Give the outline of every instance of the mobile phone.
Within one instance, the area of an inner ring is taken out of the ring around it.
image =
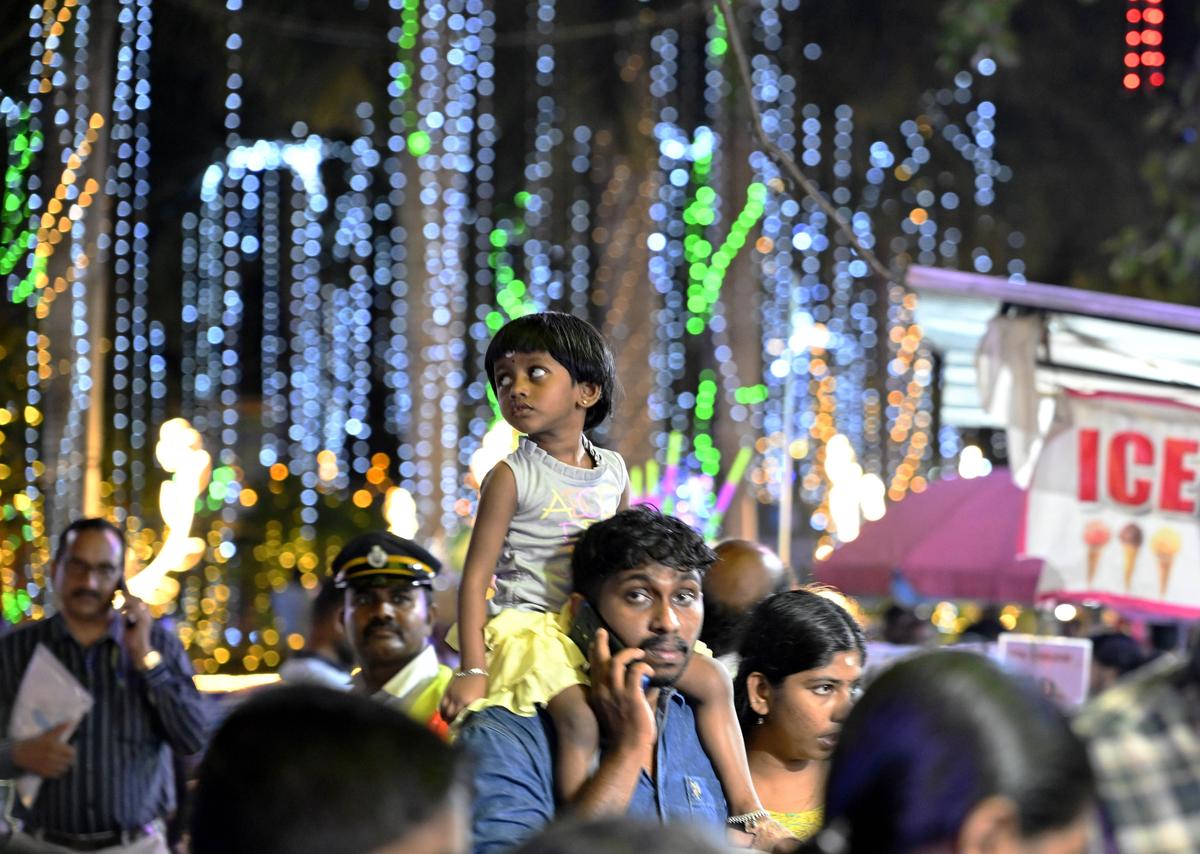
[[[136,625],[136,619],[123,612],[124,607],[128,603],[129,593],[125,579],[123,575],[114,594],[114,599],[116,593],[121,593],[121,607],[122,611],[121,616],[122,622],[125,628],[130,629]]]
[[[584,600],[575,614],[569,637],[575,642],[586,658],[588,656],[591,644],[598,630],[603,628],[608,632],[609,647],[610,653],[614,654],[626,647],[599,615],[589,601]]]

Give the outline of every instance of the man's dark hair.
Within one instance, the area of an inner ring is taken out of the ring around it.
[[[344,609],[345,597],[344,591],[336,585],[335,579],[331,576],[323,581],[319,591],[311,606],[311,623],[315,625],[330,616],[340,613]]]
[[[447,808],[456,791],[465,791],[465,770],[459,752],[397,710],[364,697],[311,685],[269,688],[237,708],[219,728],[200,766],[191,824],[193,854],[242,851],[260,854],[365,854],[400,840]]]
[[[97,517],[89,517],[75,520],[66,527],[60,534],[57,544],[54,559],[55,566],[66,557],[70,544],[74,538],[84,531],[98,531],[112,535],[120,545],[118,567],[123,573],[126,544],[124,534],[117,526],[105,519]]]
[[[588,322],[569,314],[551,311],[528,315],[512,320],[498,331],[490,343],[485,355],[485,370],[493,391],[496,391],[494,368],[496,361],[510,353],[546,352],[566,368],[574,383],[586,382],[595,384],[600,390],[600,397],[586,412],[584,429],[589,430],[603,422],[611,412],[617,392],[616,372],[612,352],[601,334]]]
[[[1085,814],[1096,793],[1086,749],[1061,712],[1030,683],[1014,679],[985,657],[969,652],[936,651],[905,659],[886,670],[869,686],[844,723],[831,761],[826,792],[825,822],[844,839],[843,854],[894,854],[934,848],[954,841],[972,808],[990,796],[1005,797],[1016,806],[1020,837],[1027,840],[1066,827]]]
[[[640,505],[619,513],[588,528],[576,541],[571,560],[573,590],[594,601],[602,583],[615,574],[651,563],[657,563],[683,571],[697,571],[702,577],[716,559],[716,555],[704,542],[703,538],[685,523],[648,505]]]
[[[1167,652],[1173,652],[1179,649],[1181,633],[1179,624],[1170,623],[1153,623],[1148,626],[1148,637],[1150,646],[1155,655]]]
[[[1140,667],[1147,662],[1147,655],[1135,639],[1124,633],[1112,631],[1091,636],[1093,647],[1092,658],[1097,664],[1116,670],[1119,675],[1124,675]]]
[[[857,652],[865,664],[866,642],[862,629],[846,610],[826,597],[807,590],[796,590],[772,595],[758,604],[748,617],[739,652],[739,668],[734,683],[735,706],[743,731],[748,733],[757,715],[750,706],[747,683],[750,673],[760,672],[769,684],[776,688],[791,674],[826,667],[838,653]]]
[[[926,621],[922,620],[913,609],[893,603],[884,612],[882,637],[885,642],[896,645],[913,645],[919,641],[919,634]]]

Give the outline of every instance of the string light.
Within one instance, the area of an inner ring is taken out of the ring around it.
[[[523,247],[528,291],[532,302],[544,307],[562,297],[562,282],[554,276],[549,257],[551,243],[553,215],[553,152],[562,141],[562,133],[555,125],[556,106],[553,87],[556,58],[552,40],[556,10],[556,0],[537,0],[528,6],[531,17],[531,29],[538,33],[538,43],[531,48],[534,54],[534,86],[529,89],[530,112],[534,114],[534,136],[525,167],[527,194],[524,198],[525,221],[528,227]]]
[[[90,398],[92,358],[97,356],[91,353],[87,290],[87,271],[91,261],[88,254],[88,221],[81,215],[71,227],[69,253],[70,264],[65,276],[56,277],[54,287],[42,290],[36,312],[38,319],[48,318],[53,303],[60,294],[66,294],[70,307],[68,359],[69,388],[66,422],[59,444],[53,482],[59,511],[48,520],[52,529],[60,529],[63,524],[61,513],[65,506],[78,506],[82,501],[82,488],[85,465],[84,417],[91,404]],[[94,139],[101,117],[90,109],[88,66],[91,9],[88,0],[81,0],[76,10],[74,32],[74,120],[71,135],[60,134],[60,138],[78,151],[88,142],[89,132]],[[99,186],[95,178],[88,176],[67,186],[65,199],[84,211],[90,208]],[[92,161],[82,173],[99,171]]]
[[[112,490],[109,505],[115,521],[124,522],[129,514],[130,498],[131,438],[136,427],[131,421],[133,362],[133,308],[134,154],[135,93],[134,88],[134,52],[137,39],[136,0],[121,0],[117,16],[118,44],[113,96],[110,142],[115,149],[114,166],[108,173],[103,192],[115,201],[110,253],[112,260],[112,307],[115,334],[113,339],[112,378],[111,452],[110,457]]]
[[[679,35],[669,27],[652,38],[651,44],[656,60],[650,70],[650,89],[656,114],[655,136],[659,149],[658,165],[665,179],[660,181],[656,199],[650,208],[650,220],[656,229],[647,238],[649,253],[648,275],[656,293],[662,298],[662,304],[654,313],[655,342],[649,358],[653,381],[647,403],[651,422],[662,423],[671,417],[673,406],[672,388],[678,371],[682,368],[681,354],[672,355],[671,348],[683,335],[681,311],[683,301],[675,286],[677,271],[683,261],[683,224],[679,215],[686,202],[686,186],[689,180],[689,136],[678,126],[679,114],[673,103],[678,69]],[[656,439],[656,448],[664,448],[665,437],[661,435]]]
[[[469,338],[476,343],[465,393],[471,414],[462,452],[469,454],[468,466],[485,443],[488,432],[496,418],[489,401],[490,386],[483,370],[485,348],[494,331],[493,325],[500,317],[493,307],[498,297],[496,271],[502,249],[493,245],[495,179],[494,170],[497,129],[494,107],[494,13],[477,0],[468,4],[466,48],[477,51],[476,58],[467,57],[476,78],[477,106],[474,134],[475,170],[474,281],[477,298],[476,314],[468,326]],[[472,511],[471,502],[458,502],[457,507],[463,517]],[[508,235],[504,233],[504,249],[508,243]]]
[[[1129,0],[1124,13],[1126,22],[1123,85],[1126,90],[1135,90],[1145,84],[1153,88],[1159,88],[1165,84],[1165,54],[1163,50],[1163,28],[1165,16],[1162,0]]]
[[[149,133],[150,83],[150,54],[152,30],[151,0],[135,0],[128,5],[131,22],[133,60],[132,123],[133,135],[127,163],[132,165],[131,229],[132,269],[131,343],[132,355],[131,375],[130,450],[131,491],[128,514],[134,519],[141,517],[141,498],[146,488],[146,466],[143,452],[150,429],[147,399],[152,390],[150,373],[151,337],[148,312],[149,294],[149,263],[147,201],[149,190],[150,139]]]
[[[570,54],[555,48],[556,0],[529,3],[532,121],[523,182],[510,200],[496,200],[495,17],[482,0],[390,0],[396,57],[388,71],[387,97],[357,106],[358,131],[348,144],[319,138],[298,122],[288,140],[243,139],[240,0],[227,0],[225,115],[228,147],[202,175],[200,203],[182,219],[182,405],[216,459],[194,523],[204,551],[195,569],[178,577],[181,636],[203,672],[268,669],[296,639],[272,620],[277,598],[295,583],[314,589],[339,541],[323,532],[335,511],[364,526],[384,517],[451,536],[472,512],[475,493],[466,472],[494,422],[481,356],[492,333],[509,318],[554,306],[599,320],[621,350],[649,360],[650,371],[623,370],[628,387],[647,402],[651,459],[630,459],[642,495],[655,495],[714,537],[745,471],[766,501],[797,480],[819,545],[843,534],[830,494],[840,464],[828,445],[838,435],[893,498],[921,487],[934,457],[956,439],[942,429],[935,444],[929,416],[932,363],[904,291],[875,290],[864,265],[814,204],[788,195],[775,164],[756,150],[741,164],[726,159],[742,119],[729,106],[729,35],[722,16],[711,13],[704,32],[668,27],[650,34],[649,100],[641,117],[659,150],[652,174],[620,158],[609,128],[564,121],[556,91]],[[996,107],[975,93],[995,68],[986,58],[922,101],[917,114],[885,139],[862,139],[850,107],[801,104],[795,50],[814,62],[821,46],[797,44],[784,29],[797,0],[762,0],[753,11],[753,89],[770,136],[817,177],[865,245],[881,240],[902,259],[1000,269],[1005,246],[964,244],[963,224],[991,207],[1007,169],[995,161]],[[23,284],[39,306],[71,293],[76,347],[88,341],[78,241],[70,206],[109,191],[118,209],[110,256],[126,281],[113,351],[114,393],[113,506],[137,511],[146,455],[141,438],[166,415],[166,331],[146,299],[143,203],[149,150],[137,134],[148,100],[149,0],[122,0],[121,59],[129,69],[113,119],[112,187],[69,181],[53,215],[29,180],[3,233],[10,296]],[[722,290],[734,265],[762,284],[762,376],[741,376],[730,339],[733,308]],[[252,364],[248,299],[257,263],[262,270],[262,442],[245,461],[239,395],[261,368]],[[20,413],[40,411],[50,350],[42,335],[24,343],[31,381]],[[79,173],[98,131],[77,105],[65,165]],[[274,517],[252,547],[238,544],[238,524],[258,501],[270,501]],[[5,109],[7,127],[28,122],[26,149],[9,156],[32,164],[39,112]],[[71,245],[64,275],[52,278],[30,249]],[[947,154],[970,166],[970,187],[942,181]],[[621,79],[639,83],[644,59],[633,49],[622,55]],[[649,329],[636,312],[647,277],[656,299]],[[34,487],[3,506],[35,514],[41,498]],[[88,6],[47,1],[37,26],[51,27],[64,9]],[[89,361],[79,358],[72,378],[81,410]],[[152,557],[154,535],[139,523],[134,551]],[[65,69],[38,58],[36,89]],[[23,606],[15,585],[5,588],[4,613]],[[24,427],[26,449],[41,446],[35,423]],[[732,422],[740,442],[718,442],[717,433]],[[681,75],[703,76],[702,99]],[[1025,270],[1015,258],[1006,270],[1017,281]]]
[[[416,488],[413,443],[402,440],[410,437],[411,417],[414,402],[409,380],[409,350],[407,236],[405,228],[397,222],[388,233],[391,319],[388,324],[385,382],[390,391],[385,408],[385,422],[391,434],[402,439],[397,451],[401,486],[411,494]],[[415,76],[415,52],[420,25],[418,0],[390,0],[391,8],[399,12],[399,25],[392,28],[388,36],[397,45],[397,58],[390,68],[389,99],[389,157],[385,165],[389,178],[388,204],[394,210],[403,210],[406,198],[407,176],[399,155],[405,149],[407,132],[415,129],[415,99],[412,93]]]

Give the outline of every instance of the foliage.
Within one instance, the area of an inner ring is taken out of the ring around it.
[[[1152,199],[1151,215],[1139,222],[1125,226],[1104,248],[1112,257],[1110,272],[1120,291],[1149,298],[1195,303],[1200,299],[1200,148],[1197,144],[1197,130],[1200,126],[1200,70],[1192,66],[1166,101],[1147,116],[1146,130],[1155,144],[1144,157],[1140,171]]]
[[[951,73],[960,67],[973,67],[979,57],[988,56],[1002,66],[1012,66],[1018,62],[1018,40],[1012,26],[1013,11],[1021,0],[948,0],[942,7],[938,16],[941,30],[938,36],[939,64],[943,71]]]

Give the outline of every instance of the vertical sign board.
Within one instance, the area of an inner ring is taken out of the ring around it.
[[[1068,393],[1063,400],[1072,427],[1049,438],[1039,458],[1027,501],[1024,531],[1024,553],[1043,558],[1046,565],[1038,586],[1039,598],[1083,598],[1167,618],[1190,619],[1200,616],[1200,424],[1200,410],[1167,400],[1126,395]]]
[[[1088,699],[1092,643],[1091,639],[1047,637],[1032,635],[1004,633],[1000,635],[998,645],[998,660],[1008,671],[1030,677],[1042,692],[1066,710],[1077,710]]]

